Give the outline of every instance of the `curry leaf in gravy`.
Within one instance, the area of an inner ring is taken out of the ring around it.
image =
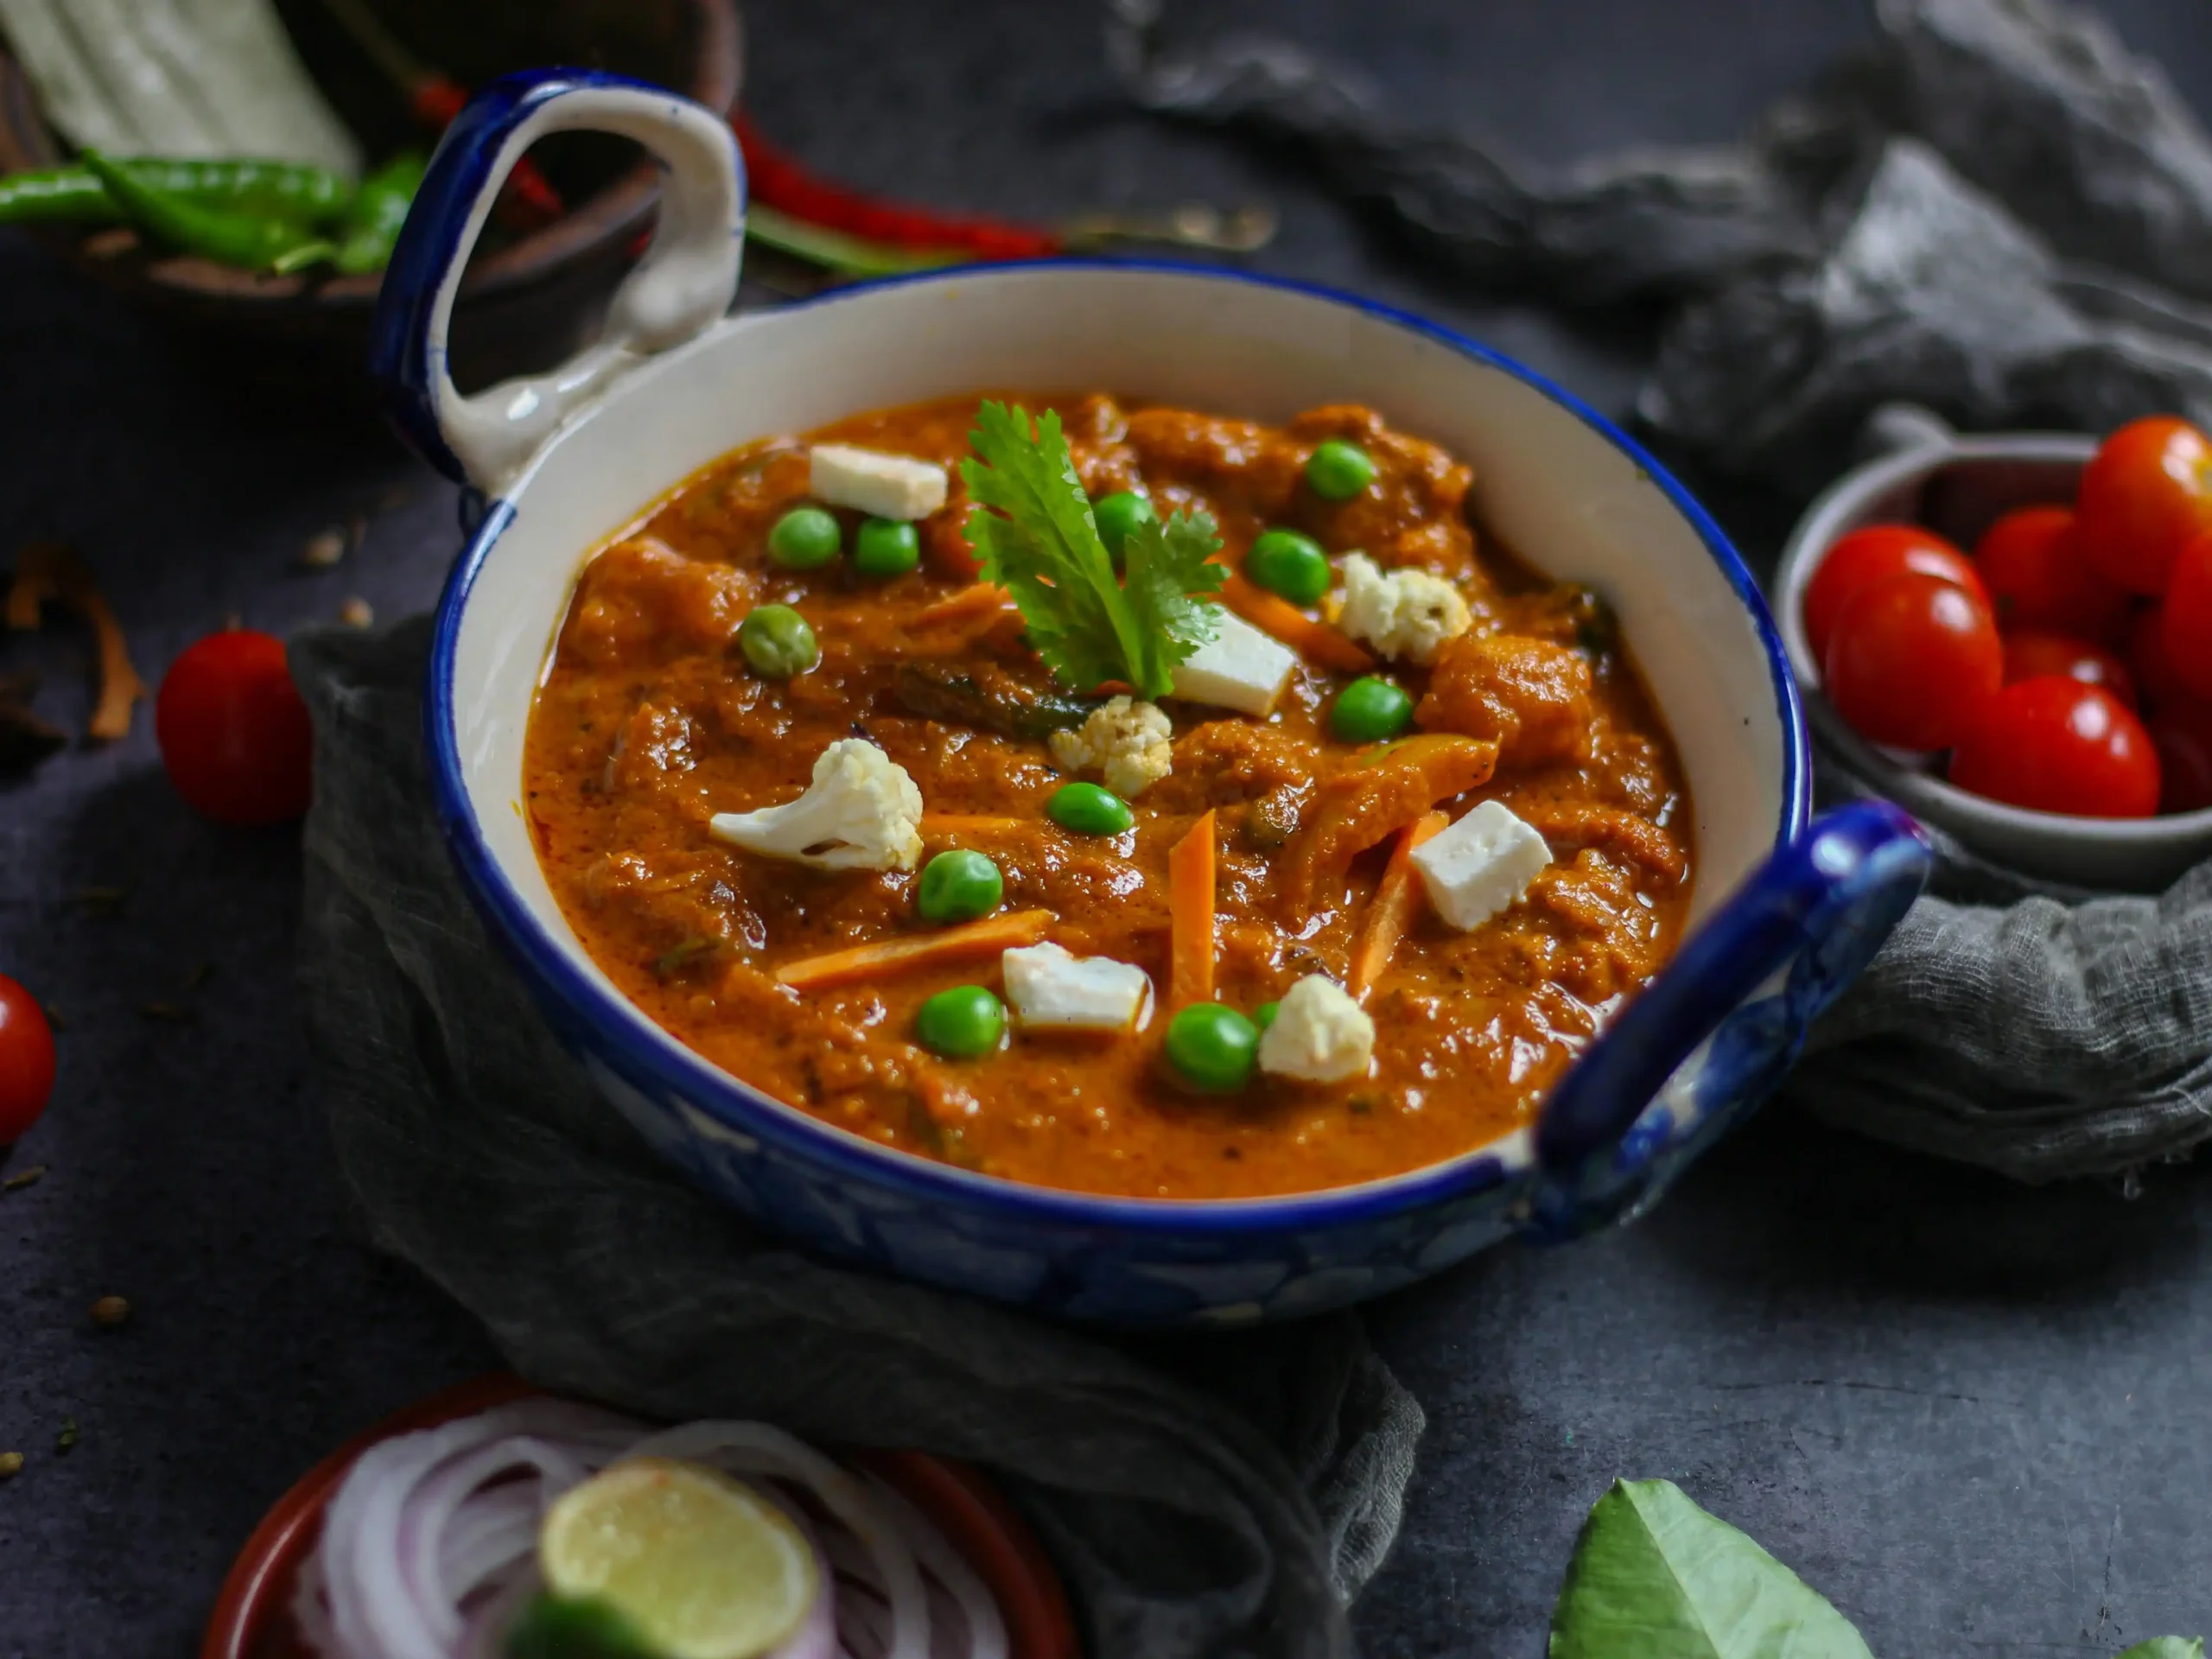
[[[1789,1659],[1872,1659],[1858,1632],[1827,1601],[1746,1535],[1700,1509],[1669,1481],[1616,1482],[1589,1514],[1554,1611],[1548,1651],[1551,1659],[1620,1659],[1628,1655],[1669,1656],[1669,1659],[1752,1659],[1752,1656],[1789,1656]]]
[[[1023,407],[982,403],[970,439],[975,455],[961,464],[965,486],[985,511],[971,515],[965,533],[979,555],[983,577],[1008,589],[1022,614],[1031,644],[1061,683],[1080,692],[1122,680],[1147,699],[1168,694],[1173,668],[1214,635],[1214,608],[1202,598],[1219,587],[1226,573],[1211,559],[1219,544],[1211,519],[1179,515],[1167,524],[1147,526],[1124,544],[1127,584],[1117,579],[1055,411],[1047,410],[1033,420]]]

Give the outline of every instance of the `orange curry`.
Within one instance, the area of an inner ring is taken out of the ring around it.
[[[1305,1192],[1391,1175],[1465,1152],[1530,1121],[1549,1084],[1675,948],[1691,893],[1688,794],[1670,740],[1593,594],[1538,580],[1469,522],[1470,468],[1357,406],[1316,408],[1280,428],[1094,395],[1018,400],[1061,411],[1075,467],[1093,501],[1128,490],[1217,525],[1229,608],[1299,651],[1300,661],[1265,717],[1166,697],[1173,769],[1135,795],[1124,833],[1073,834],[1044,810],[1065,783],[1048,739],[1099,701],[1054,683],[1002,589],[978,585],[962,475],[976,397],[858,416],[812,435],[753,443],[699,473],[583,568],[527,734],[525,801],[543,870],[585,949],[647,1015],[712,1063],[829,1122],[891,1146],[1023,1183],[1110,1194],[1198,1199]],[[828,745],[857,735],[880,748],[919,789],[922,860],[959,847],[987,854],[1004,878],[998,918],[1073,952],[1144,969],[1155,996],[1139,1026],[1107,1035],[1007,1028],[989,1052],[949,1059],[917,1040],[917,1010],[937,992],[976,983],[1003,995],[996,938],[961,959],[900,958],[778,976],[857,946],[914,941],[942,931],[917,914],[919,868],[819,868],[716,840],[710,819],[793,800]],[[1325,1084],[1257,1071],[1232,1092],[1195,1090],[1166,1064],[1161,1037],[1179,993],[1252,1013],[1316,972],[1351,988],[1371,1022],[1372,1058],[1358,1075]],[[810,493],[810,444],[829,441],[947,465],[945,504],[918,524],[920,567],[887,580],[861,575],[850,556],[860,514],[839,509],[847,557],[796,570],[768,558],[770,529]],[[1387,660],[1333,623],[1338,595],[1302,607],[1249,580],[1244,555],[1267,527],[1295,527],[1328,552],[1444,577],[1464,599],[1468,625],[1421,662]],[[1492,799],[1541,834],[1551,860],[1509,908],[1465,930],[1450,925],[1407,867],[1415,837]],[[1360,671],[1386,676],[1417,700],[1408,734],[1393,743],[1347,743],[1332,734],[1331,704]],[[753,672],[737,642],[747,613],[769,602],[795,607],[818,640],[819,662],[785,681]],[[1323,499],[1304,470],[1318,443],[1336,438],[1365,452],[1373,479],[1348,499]]]

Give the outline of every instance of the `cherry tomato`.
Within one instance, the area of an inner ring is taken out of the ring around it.
[[[312,736],[308,714],[289,675],[283,644],[268,633],[233,628],[203,638],[177,658],[162,681],[156,704],[156,729],[165,767],[178,792],[196,810],[221,823],[252,826],[286,821],[303,814],[310,797]]]
[[[1873,742],[1909,749],[1934,750],[1948,747],[1965,732],[1982,703],[2002,683],[2003,648],[1989,608],[1975,594],[1936,576],[1910,570],[1877,581],[1853,596],[1836,620],[1824,664],[1826,694],[1848,724]]]
[[[0,1148],[17,1141],[43,1113],[51,1094],[56,1067],[55,1050],[49,1024],[39,1004],[18,982],[0,975]]]
[[[2160,644],[2176,677],[2198,697],[2212,697],[2212,533],[2191,539],[2177,556],[2170,572],[2168,587],[2161,605]]]
[[[2004,633],[2004,680],[2008,684],[2053,674],[2103,688],[2133,709],[2138,704],[2133,679],[2118,656],[2099,645],[2056,632],[2023,629]]]
[[[1879,524],[1863,527],[1843,537],[1825,555],[1804,592],[1802,618],[1814,660],[1824,663],[1835,622],[1850,597],[1875,581],[1909,571],[1918,571],[1970,590],[1987,605],[1990,595],[1973,562],[1948,541],[1917,525]]]
[[[2158,416],[2136,421],[2111,434],[2084,471],[2076,496],[2077,524],[2082,547],[2092,565],[2109,582],[2131,592],[2155,595],[2164,592],[2171,566],[2183,545],[2212,528],[2212,441],[2193,425],[2173,417]]]
[[[2212,806],[2212,704],[2185,697],[2160,703],[2145,722],[2160,761],[2161,788],[2159,810],[2164,813],[2188,812]]]
[[[2135,715],[2109,693],[2065,677],[2050,676],[2007,686],[1991,698],[1953,750],[1948,774],[1951,783],[1984,797],[2031,810],[2092,817],[2131,818],[2152,816],[2160,799],[2160,765],[2150,735]]]
[[[2139,705],[2156,709],[2173,701],[2189,699],[2191,695],[2168,656],[2164,639],[2164,606],[2153,604],[2139,607],[2131,621],[2124,658],[2136,688]]]
[[[1989,592],[2001,627],[2046,630],[2107,642],[2117,639],[2127,619],[2128,596],[2091,568],[2081,553],[2074,512],[2062,506],[2032,506],[2009,512],[1995,521],[1975,545],[1974,562]]]

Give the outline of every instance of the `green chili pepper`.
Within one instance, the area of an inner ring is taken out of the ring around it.
[[[428,166],[424,155],[409,150],[396,156],[363,180],[345,220],[334,264],[341,273],[359,274],[381,270],[388,261]]]
[[[116,162],[137,181],[211,211],[251,213],[320,225],[345,214],[356,193],[350,181],[323,168],[289,163],[241,160],[179,160],[137,157]],[[123,221],[128,215],[90,166],[76,164],[0,176],[0,224],[47,219],[100,224]]]
[[[251,270],[291,270],[331,256],[336,248],[289,219],[247,213],[216,211],[145,183],[99,152],[86,150],[82,159],[137,226],[181,249],[225,264]]]

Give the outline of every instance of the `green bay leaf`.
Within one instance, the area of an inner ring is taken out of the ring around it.
[[[1594,1507],[1583,1529],[1554,1611],[1549,1648],[1550,1659],[1872,1659],[1861,1637],[1829,1603],[1746,1535],[1700,1509],[1669,1481],[1616,1482]]]
[[[2203,1637],[2188,1638],[2162,1636],[2132,1647],[2119,1656],[2117,1659],[2205,1659],[2205,1644]]]

